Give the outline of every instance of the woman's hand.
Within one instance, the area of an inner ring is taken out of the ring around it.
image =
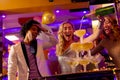
[[[102,26],[104,22],[105,21],[103,16],[98,15],[97,18],[99,21],[98,27],[101,29],[102,29]]]
[[[46,28],[42,27],[40,27],[40,30],[44,32],[48,32],[48,30]]]
[[[98,15],[97,18],[100,22],[104,22],[105,21],[103,16]]]

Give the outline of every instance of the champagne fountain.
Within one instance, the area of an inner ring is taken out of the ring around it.
[[[84,43],[83,38],[83,37],[86,33],[86,30],[84,29],[79,29],[81,30],[76,30],[74,33],[74,35],[78,36],[80,39],[80,41],[79,42],[75,42],[71,44],[70,48],[72,49],[70,50],[74,50],[76,53],[75,52],[76,56],[76,60],[74,61],[79,62],[79,64],[83,65],[84,69],[85,72],[86,70],[87,63],[88,65],[90,61],[89,57],[90,58],[91,57],[91,53],[90,49],[94,48],[93,47],[93,43],[92,42]],[[82,56],[84,51],[87,51],[88,52],[88,56],[84,56],[84,57],[78,55],[82,54]]]

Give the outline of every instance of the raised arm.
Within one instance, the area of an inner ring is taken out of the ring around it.
[[[87,42],[91,42],[95,40],[99,35],[101,30],[99,28],[95,28],[94,30],[93,28],[93,33],[89,36],[86,38],[84,38],[83,42],[86,43]]]
[[[47,30],[42,30],[40,34],[38,35],[37,39],[41,40],[44,50],[45,49],[49,48],[56,45],[58,41],[57,40],[55,36],[51,31]]]
[[[102,24],[103,24],[100,20],[100,18],[98,24],[98,25],[93,26],[92,30],[93,28],[93,33],[89,36],[86,38],[84,38],[83,42],[86,43],[87,42],[91,42],[98,38],[99,34],[100,35],[102,31]]]

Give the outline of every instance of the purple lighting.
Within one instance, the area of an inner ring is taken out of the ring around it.
[[[90,34],[88,31],[84,36],[85,39],[87,37],[91,35]]]
[[[3,14],[2,17],[3,18],[7,17]]]
[[[83,13],[87,13],[87,11],[83,11]]]
[[[56,10],[56,13],[59,13],[60,11],[61,10]]]

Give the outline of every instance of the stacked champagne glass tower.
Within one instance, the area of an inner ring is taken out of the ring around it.
[[[86,70],[87,72],[86,67],[90,62],[94,64],[98,70],[98,63],[102,60],[97,57],[99,56],[91,56],[91,50],[93,47],[93,43],[91,42],[84,43],[83,41],[83,37],[86,33],[86,30],[84,29],[79,29],[81,30],[76,30],[74,33],[74,35],[78,36],[80,38],[80,42],[76,42],[72,43],[70,47],[72,51],[73,49],[76,53],[75,52],[76,56],[75,58],[70,58],[66,60],[68,60],[67,63],[70,64],[71,68],[72,68],[72,72],[75,72],[75,67],[79,64],[81,64],[83,67],[83,71],[86,72]],[[86,50],[87,54],[85,55],[84,53]],[[85,56],[82,56],[83,55]]]

